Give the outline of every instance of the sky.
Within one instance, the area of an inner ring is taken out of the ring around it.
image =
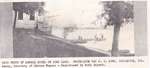
[[[78,26],[91,25],[91,21],[92,23],[95,19],[96,21],[96,15],[101,13],[102,7],[103,6],[97,3],[101,2],[98,0],[48,0],[48,1],[44,3],[46,3],[45,8],[46,12],[47,11],[49,16],[56,16],[52,18],[49,18],[49,20],[53,20],[54,23],[52,24],[55,25],[64,26],[72,24],[77,24]],[[50,21],[49,23],[51,23]]]

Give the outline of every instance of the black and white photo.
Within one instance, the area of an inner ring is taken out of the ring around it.
[[[148,48],[147,43],[147,12],[147,8],[146,1],[112,1],[90,0],[48,0],[50,1],[42,2],[0,2],[0,58],[40,58],[63,57],[119,57],[142,56],[147,56],[147,52]]]

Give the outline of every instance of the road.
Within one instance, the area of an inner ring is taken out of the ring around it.
[[[43,32],[39,31],[37,31],[29,29],[16,29],[14,30],[13,39],[14,39],[13,42],[13,49],[14,57],[17,58],[34,58],[51,57],[94,57],[109,56],[106,54],[95,51],[89,49],[72,43],[69,41],[65,40],[61,38],[56,37],[51,35],[44,34]]]

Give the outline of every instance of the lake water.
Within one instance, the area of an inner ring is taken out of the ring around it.
[[[85,39],[94,39],[96,34],[98,37],[101,37],[102,34],[106,40],[102,41],[94,41],[96,40],[89,41],[86,43],[79,44],[79,45],[84,46],[90,48],[92,48],[104,50],[108,51],[106,50],[111,50],[112,45],[113,31],[113,27],[108,27],[110,28],[103,30],[105,29],[81,29],[75,30],[75,31],[68,34],[67,39],[72,40],[78,40],[79,35],[80,36],[84,38]],[[119,49],[122,50],[128,50],[132,53],[134,53],[134,24],[125,24],[125,25],[121,27],[119,39]]]

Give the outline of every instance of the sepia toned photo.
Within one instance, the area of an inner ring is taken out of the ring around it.
[[[0,2],[0,58],[40,58],[63,57],[120,57],[141,56],[147,56],[147,18],[147,8],[146,1],[111,1],[89,0],[51,0],[44,2]]]

